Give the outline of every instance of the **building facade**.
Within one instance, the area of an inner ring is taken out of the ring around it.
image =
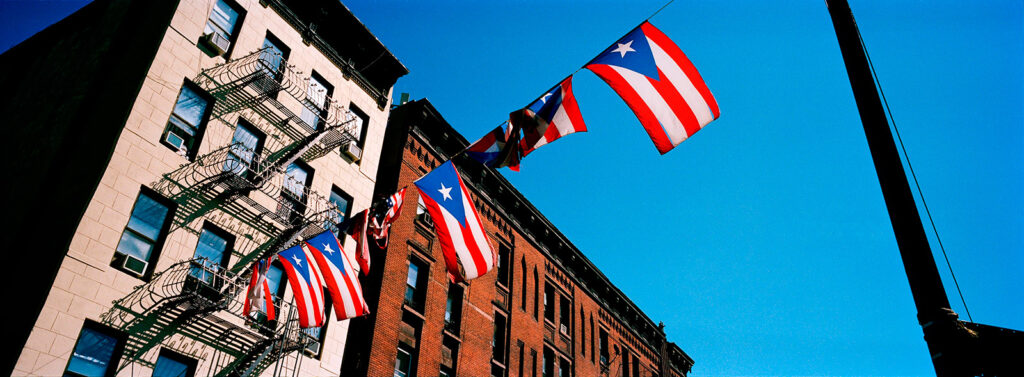
[[[3,189],[11,201],[3,241],[26,246],[8,260],[15,270],[2,278],[18,308],[3,313],[5,369],[15,375],[339,375],[349,322],[330,319],[323,328],[299,330],[290,291],[278,265],[270,267],[277,319],[249,318],[241,314],[251,263],[337,224],[353,211],[370,206],[390,104],[391,87],[407,70],[346,7],[336,0],[183,0],[177,1],[97,0],[0,56],[0,81],[11,95],[0,106],[8,115],[11,156],[3,163],[15,179]],[[354,242],[345,240],[349,253]]]
[[[373,314],[352,320],[341,375],[394,376],[505,376],[513,377],[560,376],[686,376],[694,361],[675,344],[667,341],[663,327],[650,319],[616,287],[499,173],[459,154],[468,144],[425,99],[400,105],[391,111],[378,171],[376,196],[385,196],[407,186],[405,209],[392,227],[387,249],[373,251],[370,271],[363,284],[364,294]],[[452,283],[447,274],[442,254],[429,216],[417,202],[418,194],[412,182],[452,157],[478,208],[491,243],[500,253],[497,269],[468,283]]]

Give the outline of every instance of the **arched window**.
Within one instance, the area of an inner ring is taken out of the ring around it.
[[[538,301],[539,293],[538,289],[539,285],[538,273],[536,267],[535,267],[533,271],[533,279],[534,285],[533,283],[534,288],[533,313],[535,320],[539,319],[538,314],[538,306],[539,308]]]
[[[525,257],[521,259],[522,283],[522,293],[521,306],[521,310],[526,311],[527,309],[527,270]]]

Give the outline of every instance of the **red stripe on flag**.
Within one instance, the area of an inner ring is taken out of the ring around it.
[[[564,85],[562,105],[572,123],[572,125],[576,132],[586,132],[587,130],[582,118],[581,112],[572,90],[572,86],[571,77],[565,81]]]
[[[266,280],[264,280],[263,287],[265,299],[264,298],[264,303],[266,310],[268,320],[274,320],[276,316],[274,303],[273,298],[274,297],[270,290],[269,285]]]
[[[309,327],[310,321],[306,313],[307,304],[304,296],[308,296],[308,292],[301,292],[302,287],[299,287],[297,283],[301,277],[297,276],[294,266],[284,258],[281,258],[281,263],[286,265],[285,271],[292,286],[293,294],[296,304],[301,327]]]
[[[615,92],[619,94],[635,114],[661,154],[665,154],[674,147],[662,128],[660,123],[654,113],[646,104],[633,87],[629,85],[625,78],[608,66],[601,64],[593,64],[585,67],[592,71],[612,88]]]
[[[460,270],[457,257],[450,236],[446,235],[438,234],[438,239],[440,243],[447,269],[450,275],[454,277],[457,282],[465,281],[464,275]],[[442,213],[440,211],[440,206],[431,198],[427,195],[420,193],[419,195],[422,199],[428,212],[435,224],[435,230],[438,232],[447,232]]]
[[[699,131],[701,127],[689,104],[685,100],[671,82],[659,68],[658,73],[660,80],[655,80],[648,77],[647,79],[658,92],[672,110],[676,117],[682,124],[686,131],[688,137]]]
[[[660,46],[677,64],[681,68],[704,99],[714,116],[714,120],[718,118],[720,114],[718,104],[696,68],[679,47],[674,42],[658,29],[646,21],[640,26],[646,36]]]

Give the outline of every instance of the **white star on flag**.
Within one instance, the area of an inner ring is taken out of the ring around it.
[[[332,250],[329,244],[325,243],[323,244],[324,250],[333,255],[334,251],[335,250]]]
[[[620,57],[623,58],[627,52],[635,52],[635,50],[630,45],[634,42],[631,40],[625,44],[619,43],[617,43],[617,48],[611,51],[612,52],[616,52],[620,53]]]
[[[445,187],[443,183],[441,183],[441,189],[437,190],[443,195],[443,200],[448,200],[452,199],[450,192],[453,189],[450,187]]]
[[[301,266],[302,261],[296,256],[298,255],[293,255],[292,257],[294,261],[295,261],[298,266]]]
[[[541,99],[542,103],[545,103],[546,105],[546,101],[551,95],[552,97],[552,93],[546,93]]]

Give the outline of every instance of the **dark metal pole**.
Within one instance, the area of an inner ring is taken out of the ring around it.
[[[834,26],[878,177],[919,317],[937,375],[962,375],[965,361],[959,356],[957,315],[952,311],[944,289],[899,155],[873,78],[856,23],[846,0],[826,0]]]

